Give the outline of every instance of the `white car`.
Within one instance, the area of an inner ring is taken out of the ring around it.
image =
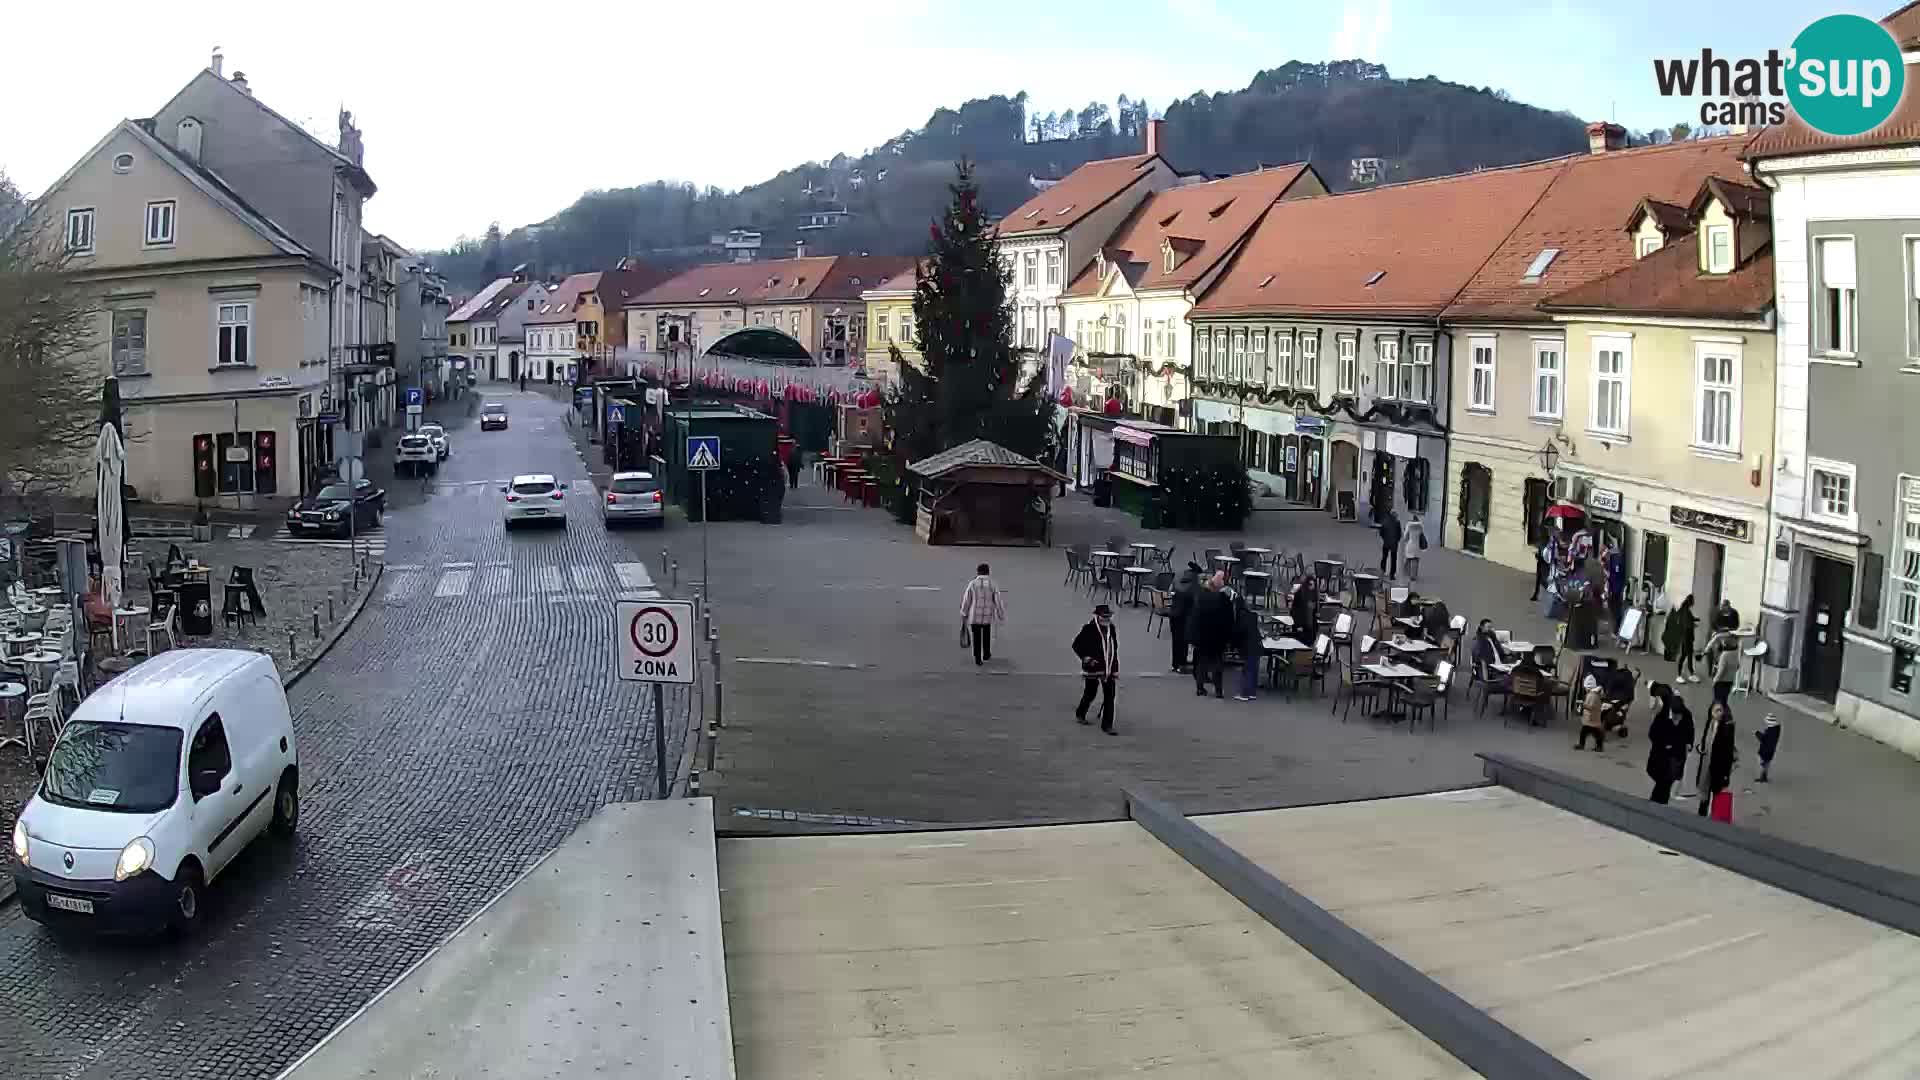
[[[550,474],[526,474],[514,477],[510,483],[502,488],[504,496],[504,525],[509,529],[524,522],[556,522],[564,529],[566,522],[564,499],[564,487]]]
[[[438,424],[425,424],[418,429],[418,433],[427,437],[435,449],[439,462],[447,459],[450,453],[450,441],[443,427]]]
[[[431,439],[423,434],[411,433],[400,437],[396,448],[395,473],[402,474],[409,472],[436,472],[440,456]]]
[[[203,891],[252,840],[268,832],[289,837],[298,823],[299,760],[287,700],[272,658],[246,650],[180,649],[157,655],[88,696],[62,731],[37,789],[22,811],[13,831],[14,879],[24,914],[46,925],[110,930],[193,929],[203,917]]]
[[[611,477],[603,506],[603,523],[609,527],[621,522],[644,522],[661,528],[665,522],[663,493],[659,484],[650,472],[618,472]]]

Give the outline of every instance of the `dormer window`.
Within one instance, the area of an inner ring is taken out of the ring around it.
[[[1539,282],[1556,257],[1560,254],[1560,249],[1554,248],[1546,248],[1539,252],[1527,268],[1521,282],[1530,284]]]
[[[1163,244],[1162,250],[1163,260],[1163,273],[1170,274],[1174,271],[1176,264],[1176,254],[1170,244]]]
[[[1656,252],[1662,247],[1662,238],[1657,235],[1643,235],[1636,240],[1636,258],[1643,258]]]
[[[728,290],[727,295],[732,296],[737,295],[739,291],[738,287],[733,287]]]
[[[1720,274],[1733,271],[1733,231],[1731,225],[1714,225],[1706,228],[1703,242],[1707,273]]]
[[[710,292],[710,288],[702,288],[697,295],[700,297],[704,297],[708,296]]]

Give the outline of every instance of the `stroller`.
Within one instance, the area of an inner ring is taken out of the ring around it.
[[[1624,742],[1629,734],[1628,721],[1636,694],[1639,677],[1638,672],[1623,665],[1608,675],[1602,677],[1605,700],[1602,707],[1603,725],[1612,736]]]

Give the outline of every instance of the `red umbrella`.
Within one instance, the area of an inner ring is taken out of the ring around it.
[[[1069,386],[1062,389],[1059,400],[1062,405],[1071,407],[1074,403],[1073,391]]]
[[[1562,518],[1578,518],[1586,516],[1584,510],[1578,506],[1570,503],[1560,502],[1549,508],[1546,514],[1547,519]]]

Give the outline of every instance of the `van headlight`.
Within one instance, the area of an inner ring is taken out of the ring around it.
[[[123,849],[118,859],[115,870],[115,881],[123,881],[152,867],[154,856],[154,848],[152,843],[147,837],[139,837],[129,842]]]
[[[28,834],[23,821],[16,820],[12,834],[13,850],[20,863],[24,866],[29,864]]]

